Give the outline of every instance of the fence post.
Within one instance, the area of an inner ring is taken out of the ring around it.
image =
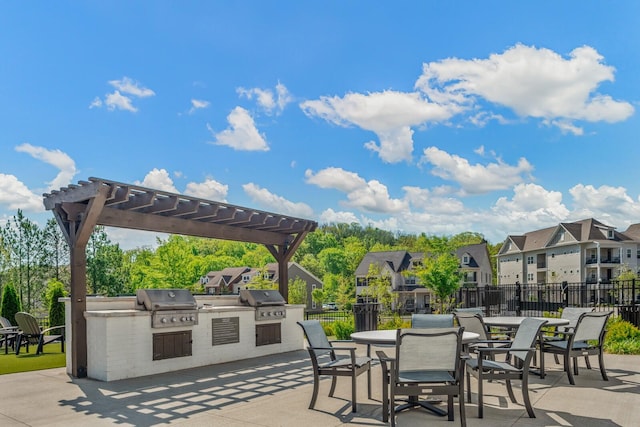
[[[521,316],[521,304],[520,306],[521,298],[521,286],[519,282],[516,282],[515,298],[516,302],[516,308],[515,306],[517,316]]]
[[[568,293],[568,283],[567,281],[563,281],[561,285],[562,298],[562,302],[564,308],[569,306]]]

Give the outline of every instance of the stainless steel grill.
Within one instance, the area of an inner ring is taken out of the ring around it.
[[[198,313],[197,302],[191,293],[185,289],[138,289],[136,293],[138,309],[152,311],[151,322],[152,328],[192,326],[198,324]]]
[[[240,301],[245,304],[250,306],[255,307],[255,321],[272,320],[277,320],[286,318],[286,311],[285,307],[286,302],[281,294],[275,290],[264,290],[246,289],[244,290],[240,290]]]

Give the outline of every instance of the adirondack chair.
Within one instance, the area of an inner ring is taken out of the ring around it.
[[[64,326],[57,326],[43,330],[39,325],[35,317],[28,313],[22,312],[17,312],[15,317],[19,331],[16,341],[16,355],[19,355],[21,345],[25,343],[27,352],[29,351],[29,345],[37,344],[37,349],[36,354],[40,354],[43,350],[44,345],[57,341],[61,343],[61,351],[64,352],[64,334],[54,335],[49,335],[48,332],[55,330],[64,330]]]

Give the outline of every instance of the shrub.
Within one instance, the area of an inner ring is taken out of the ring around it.
[[[332,323],[328,323],[322,322],[321,324],[323,329],[325,333],[328,337],[333,336],[334,336],[333,326]]]
[[[333,322],[333,329],[336,339],[341,340],[350,340],[350,335],[355,331],[354,320],[350,319],[345,321],[337,321]]]
[[[15,318],[15,314],[22,310],[20,300],[14,287],[12,283],[7,283],[4,287],[2,295],[2,300],[0,308],[0,312],[1,316],[6,318],[10,321],[12,325],[16,324]]]
[[[53,279],[49,281],[46,295],[49,307],[49,327],[57,326],[61,326],[65,325],[65,307],[63,302],[59,302],[58,299],[66,296],[63,283],[57,280]]]
[[[607,326],[607,333],[605,337],[604,349],[607,353],[618,354],[640,354],[640,330],[628,321],[623,320],[619,317],[611,317]]]
[[[380,324],[378,328],[381,330],[391,330],[401,328],[411,328],[411,322],[403,320],[401,316],[396,313],[392,318]]]

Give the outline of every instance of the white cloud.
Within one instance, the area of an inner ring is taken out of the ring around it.
[[[248,111],[240,107],[236,107],[227,117],[229,128],[219,133],[214,133],[213,129],[208,125],[207,126],[211,133],[214,134],[215,140],[213,143],[217,145],[226,145],[236,150],[253,151],[268,151],[269,147],[265,139],[264,135],[259,133],[251,116]]]
[[[434,147],[429,147],[424,150],[424,155],[420,163],[427,162],[434,166],[432,174],[441,178],[457,182],[466,194],[477,194],[510,188],[514,185],[523,181],[523,175],[530,175],[534,168],[525,158],[521,158],[516,166],[506,164],[498,158],[496,163],[490,163],[486,165],[477,164],[471,165],[468,160],[457,155],[453,155]]]
[[[464,212],[464,205],[460,200],[449,197],[441,197],[437,194],[427,189],[409,186],[406,186],[402,188],[405,192],[405,200],[414,208],[420,210],[427,210],[433,213],[440,214],[454,214]]]
[[[297,217],[307,218],[313,216],[313,210],[309,205],[300,202],[298,203],[292,202],[282,197],[272,193],[268,190],[260,187],[253,183],[243,184],[243,188],[246,194],[255,202],[266,207],[274,212]]]
[[[191,105],[192,105],[189,111],[189,114],[193,114],[196,110],[208,108],[210,106],[210,102],[205,100],[203,100],[191,99]]]
[[[0,205],[6,205],[8,209],[14,210],[21,209],[30,212],[44,212],[43,198],[32,191],[14,175],[0,173]]]
[[[374,180],[366,181],[353,172],[349,172],[342,169],[333,167],[322,170],[315,174],[310,170],[305,171],[306,182],[317,186],[321,188],[334,188],[347,194],[347,201],[340,202],[344,205],[369,212],[388,213],[400,212],[408,207],[404,200],[390,198],[387,187],[378,181]]]
[[[329,208],[321,213],[320,218],[320,222],[324,224],[331,224],[344,223],[348,224],[355,223],[360,223],[360,222],[355,214],[351,212],[341,211],[334,211],[333,209]]]
[[[73,159],[65,153],[59,150],[50,150],[45,148],[25,143],[15,147],[16,151],[26,153],[30,155],[34,158],[42,161],[59,169],[59,172],[52,181],[48,183],[48,187],[47,191],[56,190],[67,185],[72,182],[73,177],[78,173]]]
[[[153,90],[141,86],[139,82],[135,81],[130,78],[125,76],[120,80],[112,80],[107,82],[121,92],[137,97],[141,98],[153,96],[156,94]]]
[[[601,218],[606,219],[614,224],[628,224],[640,222],[640,198],[635,200],[627,194],[626,188],[622,187],[612,187],[607,185],[603,185],[597,188],[591,185],[578,184],[571,188],[569,192],[573,198],[575,214],[576,216]]]
[[[116,89],[113,93],[109,93],[105,95],[104,101],[97,97],[90,104],[89,108],[99,108],[105,105],[109,111],[120,110],[135,112],[139,110],[134,106],[132,97],[141,98],[151,97],[155,95],[154,91],[141,85],[140,83],[135,81],[130,78],[125,76],[120,80],[112,80],[107,82]]]
[[[198,183],[192,182],[187,184],[185,194],[191,196],[214,201],[225,202],[228,191],[228,185],[223,184],[208,177],[204,182]]]
[[[350,93],[341,98],[324,96],[317,100],[307,101],[300,104],[301,108],[308,117],[319,117],[331,123],[344,127],[354,125],[366,130],[373,131],[378,137],[380,141],[379,146],[374,142],[365,143],[366,148],[377,152],[383,161],[391,163],[411,160],[413,148],[413,131],[410,127],[445,121],[462,110],[458,105],[440,105],[429,101],[417,93],[406,93],[394,91],[386,91],[367,94]]]
[[[255,98],[258,105],[268,116],[274,113],[279,114],[283,111],[287,104],[293,100],[285,85],[278,82],[274,91],[270,89],[252,88],[247,89],[242,87],[237,88],[236,91],[240,97],[244,97],[250,100]]]
[[[117,109],[133,112],[137,112],[139,110],[133,106],[131,98],[123,95],[118,91],[113,92],[115,93],[108,94],[106,95],[104,103],[110,111]]]
[[[487,59],[477,59],[467,60],[454,58],[423,64],[423,72],[415,86],[433,101],[470,106],[477,105],[480,99],[512,109],[518,116],[544,119],[566,131],[579,134],[578,127],[570,125],[573,120],[617,122],[627,119],[635,111],[631,104],[596,92],[601,83],[614,80],[614,68],[603,63],[603,58],[593,47],[585,46],[574,49],[567,60],[552,50],[517,44],[501,54],[493,54]]]
[[[148,173],[144,178],[142,182],[136,181],[135,184],[145,187],[164,191],[174,193],[179,193],[174,184],[168,172],[164,169],[155,168]]]

